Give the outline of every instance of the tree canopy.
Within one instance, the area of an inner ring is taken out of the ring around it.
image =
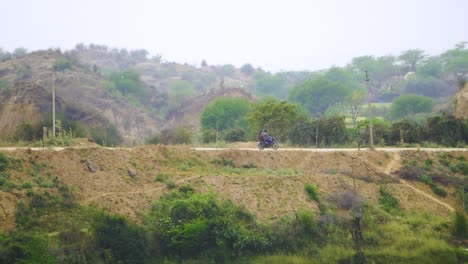
[[[291,101],[299,103],[305,107],[314,117],[321,118],[329,108],[343,101],[346,96],[352,91],[338,82],[329,80],[324,77],[319,77],[306,81],[300,85],[293,88],[290,92],[288,97]]]
[[[248,130],[248,125],[245,119],[245,115],[252,109],[251,103],[245,99],[237,98],[221,98],[207,105],[204,109],[201,115],[201,125],[203,130],[207,130],[212,129],[221,131],[232,128],[238,127]]]
[[[434,103],[430,98],[424,96],[413,94],[405,94],[407,95],[402,95],[396,98],[393,102],[389,109],[389,115],[391,119],[395,120],[403,118],[407,116],[419,113],[427,113],[431,111]]]

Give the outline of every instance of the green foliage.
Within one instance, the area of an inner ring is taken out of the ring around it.
[[[438,78],[442,77],[444,73],[444,64],[442,59],[438,57],[427,57],[417,68],[417,72],[427,76],[430,76]]]
[[[6,171],[10,164],[10,162],[7,156],[2,152],[0,152],[0,173]]]
[[[446,83],[441,79],[435,77],[423,75],[416,74],[409,77],[403,84],[403,88],[405,93],[410,94],[416,94],[429,97],[436,98],[448,94],[448,87]]]
[[[352,91],[341,83],[336,81],[332,81],[323,77],[316,77],[318,78],[311,79],[298,86],[294,87],[289,93],[288,97],[290,101],[296,102],[302,105],[314,116],[318,118],[321,118],[329,108],[343,101],[347,95]]]
[[[162,143],[167,145],[172,144],[189,144],[192,142],[192,138],[193,134],[190,128],[189,128],[181,126],[168,130],[163,130],[161,134],[161,139]]]
[[[107,253],[107,255],[102,257],[105,258],[111,263],[145,263],[149,261],[150,257],[150,241],[145,230],[135,224],[130,223],[121,216],[103,215],[100,218],[96,219],[92,227],[93,232],[96,242],[96,247],[103,253]]]
[[[247,141],[247,134],[245,130],[241,128],[230,128],[232,129],[228,129],[223,132],[224,136],[223,136],[225,141],[228,142],[243,142]]]
[[[443,187],[438,185],[433,184],[432,183],[431,188],[435,194],[441,197],[445,197],[447,196],[447,192]]]
[[[35,234],[23,232],[16,232],[2,242],[0,239],[0,263],[25,263],[29,264],[38,263],[50,264],[59,262],[49,249],[48,237],[44,234]]]
[[[16,128],[14,139],[17,141],[33,141],[38,139],[42,136],[42,132],[39,126],[35,127],[34,127],[29,123],[23,122]]]
[[[252,104],[247,100],[239,98],[222,98],[214,101],[206,106],[201,114],[201,121],[202,131],[223,131],[231,129],[239,131],[240,130],[246,131],[250,131],[247,123],[245,117],[252,109]],[[207,133],[206,139],[214,138]],[[229,131],[226,131],[227,134]]]
[[[0,94],[2,94],[7,97],[9,97],[11,94],[11,86],[7,80],[1,79],[0,80]],[[1,58],[0,60],[1,62]]]
[[[28,64],[22,64],[21,66],[17,67],[15,67],[16,76],[15,80],[18,81],[25,80],[31,78],[32,74],[31,66]]]
[[[420,178],[421,181],[426,184],[431,186],[433,183],[433,181],[431,177],[425,174],[422,174]]]
[[[405,51],[399,56],[399,60],[403,62],[403,64],[407,67],[407,71],[416,71],[416,66],[422,59],[426,57],[423,50],[415,49],[412,49]]]
[[[454,220],[452,233],[456,238],[461,239],[468,239],[468,227],[467,218],[465,212],[461,210],[457,210],[455,211]]]
[[[58,58],[54,63],[52,67],[54,71],[58,71],[61,72],[66,70],[67,69],[71,69],[71,63],[68,59],[64,58]]]
[[[234,66],[230,64],[225,64],[227,65],[223,65],[220,70],[220,74],[223,76],[234,76],[236,70],[235,66]]]
[[[122,143],[123,139],[116,127],[112,124],[102,124],[101,126],[94,128],[90,129],[91,139],[92,137],[93,141],[102,146],[116,146]]]
[[[468,122],[464,119],[458,119],[453,116],[436,116],[427,119],[427,140],[448,146],[455,146],[459,142],[468,142]]]
[[[461,160],[456,163],[456,167],[458,170],[459,171],[464,175],[468,175],[468,162],[463,160],[462,162]]]
[[[169,86],[169,96],[174,99],[178,99],[182,100],[182,99],[190,97],[190,96],[194,95],[195,91],[194,88],[191,83],[188,82],[183,80],[174,80]]]
[[[143,98],[148,95],[148,91],[141,80],[139,75],[134,69],[130,69],[125,71],[111,74],[110,79],[116,90],[117,90],[124,96],[131,94],[139,98]]]
[[[241,73],[243,73],[243,74],[248,76],[252,75],[255,71],[255,70],[251,64],[244,64],[240,69]]]
[[[162,141],[161,134],[157,133],[158,134],[155,134],[151,137],[147,139],[146,139],[145,143],[148,144],[157,145],[161,143]]]
[[[319,202],[320,200],[320,196],[318,191],[318,187],[314,185],[310,184],[306,184],[305,186],[305,190],[309,198],[314,201]]]
[[[402,95],[395,99],[389,109],[389,117],[394,120],[400,119],[406,116],[413,115],[419,113],[427,113],[431,111],[434,103],[431,99],[424,96],[417,95],[413,94],[408,94],[406,95]]]
[[[269,96],[273,96],[282,99],[286,97],[287,93],[286,81],[278,75],[271,75],[267,74],[255,80],[254,89],[254,94],[255,94],[261,97]]]
[[[175,191],[163,197],[152,206],[152,211],[147,217],[147,222],[154,233],[162,250],[173,256],[181,258],[194,258],[203,255],[210,255],[219,261],[251,252],[258,252],[264,249],[267,244],[266,238],[255,232],[253,217],[243,209],[234,205],[230,201],[221,202],[212,194],[194,194],[190,192],[181,192]]]
[[[259,131],[264,129],[268,129],[269,135],[279,139],[286,139],[290,129],[295,122],[298,116],[298,110],[296,106],[292,104],[285,101],[280,101],[276,99],[269,99],[260,102],[255,105],[253,110],[247,115],[247,119],[254,131]]]
[[[397,215],[401,214],[401,210],[400,209],[398,200],[394,197],[392,195],[389,191],[384,188],[385,187],[380,186],[379,192],[380,194],[379,200],[378,202],[382,209],[392,214],[396,214]]]
[[[359,57],[352,58],[352,63],[348,66],[354,74],[354,78],[358,80],[365,80],[365,71],[368,70],[368,75],[371,80],[383,81],[400,73],[400,67],[396,63],[396,59],[392,56],[384,56],[380,57],[368,56],[363,56]]]

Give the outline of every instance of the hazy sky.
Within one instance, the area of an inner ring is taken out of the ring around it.
[[[91,44],[102,44],[112,47],[134,49],[144,48],[152,54],[161,54],[164,60],[199,65],[204,58],[208,64],[232,64],[239,67],[246,63],[269,71],[292,70],[316,70],[335,66],[344,66],[354,57],[365,55],[398,55],[404,50],[416,48],[425,50],[428,54],[437,54],[451,48],[457,43],[468,40],[468,0],[255,0],[130,0],[0,0],[0,22],[1,28],[0,47],[10,51],[20,46],[33,50],[57,47],[67,50],[72,48],[78,43]]]

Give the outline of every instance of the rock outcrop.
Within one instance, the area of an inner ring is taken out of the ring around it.
[[[468,118],[468,83],[466,83],[463,89],[459,91],[455,97],[455,101],[454,114],[457,118]]]

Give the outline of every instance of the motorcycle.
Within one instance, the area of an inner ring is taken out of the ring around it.
[[[276,150],[279,148],[279,144],[277,140],[273,137],[271,139],[271,143],[268,143],[263,141],[259,141],[257,145],[259,150],[263,150],[265,148],[270,148],[270,147]]]

